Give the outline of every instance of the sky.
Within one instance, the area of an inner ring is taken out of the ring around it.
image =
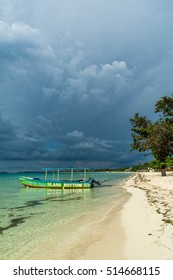
[[[100,168],[110,168],[128,166],[145,162],[149,160],[147,156],[136,151],[131,153],[130,143],[132,143],[130,118],[137,112],[152,119],[157,117],[154,111],[154,104],[164,95],[171,96],[173,91],[173,38],[172,34],[173,26],[173,0],[81,0],[0,0],[0,146],[0,171],[11,171],[38,170],[43,167],[60,167],[82,166]]]

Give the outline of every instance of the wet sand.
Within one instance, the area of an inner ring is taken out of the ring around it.
[[[130,179],[126,180],[123,186],[130,195],[128,200],[123,205],[117,213],[111,216],[111,222],[107,225],[107,229],[100,240],[89,246],[83,254],[80,259],[87,260],[116,259],[125,260],[135,259],[140,260],[173,260],[173,173],[167,173],[167,176],[163,176],[159,173],[135,173]]]

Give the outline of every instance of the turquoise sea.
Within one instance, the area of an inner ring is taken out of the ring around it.
[[[132,174],[128,173],[104,172],[96,172],[91,176],[102,182],[101,186],[92,189],[78,190],[56,190],[28,189],[24,188],[19,181],[19,176],[24,175],[35,177],[39,177],[44,175],[37,173],[17,174],[7,174],[9,173],[0,174],[0,260],[31,259],[78,259],[87,247],[92,243],[99,239],[103,230],[106,230],[106,223],[112,210],[117,210],[126,194],[125,190],[122,188],[123,180],[127,179]]]

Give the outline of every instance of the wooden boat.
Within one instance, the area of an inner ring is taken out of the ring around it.
[[[72,168],[44,168],[45,172],[45,177],[44,179],[38,178],[34,178],[23,176],[19,178],[20,181],[25,187],[30,188],[37,188],[66,189],[79,189],[92,188],[97,185],[101,184],[96,180],[94,178],[90,177],[90,170],[86,169]],[[50,180],[50,175],[47,173],[50,173],[51,172],[52,177]]]

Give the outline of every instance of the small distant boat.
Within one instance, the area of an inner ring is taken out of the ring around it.
[[[55,168],[57,169],[51,168],[44,168],[45,174],[45,178],[43,179],[38,178],[34,178],[23,176],[19,178],[20,182],[26,187],[31,188],[62,189],[79,189],[92,188],[98,185],[100,185],[99,181],[95,180],[94,178],[90,177],[90,170],[81,168]],[[51,173],[51,177],[53,178],[50,179],[50,171]]]

